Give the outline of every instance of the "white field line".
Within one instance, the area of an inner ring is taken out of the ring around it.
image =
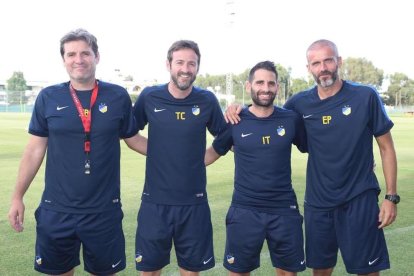
[[[412,225],[410,226],[404,227],[392,229],[393,230],[384,230],[385,235],[390,235],[399,234],[411,231],[414,231],[414,225]]]

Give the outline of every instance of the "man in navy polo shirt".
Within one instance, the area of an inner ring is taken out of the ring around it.
[[[73,275],[76,266],[80,264],[80,247],[82,246],[84,269],[93,275],[112,275],[126,267],[125,242],[122,226],[123,213],[121,209],[120,186],[120,139],[124,139],[131,148],[142,144],[140,152],[145,154],[145,139],[140,140],[134,119],[131,100],[126,90],[119,86],[95,79],[96,66],[100,58],[96,37],[83,29],[77,29],[66,34],[60,41],[60,50],[63,62],[71,81],[44,88],[39,94],[36,100],[28,131],[31,135],[21,161],[16,184],[9,213],[9,220],[12,227],[19,232],[23,231],[24,208],[23,197],[41,165],[46,154],[45,179],[45,186],[40,204],[35,213],[37,224],[36,229],[37,233],[34,266],[37,271],[47,274],[58,275]]]

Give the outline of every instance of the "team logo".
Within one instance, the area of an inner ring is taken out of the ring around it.
[[[87,117],[89,113],[89,109],[84,109],[84,116]]]
[[[280,136],[284,136],[285,134],[285,130],[283,126],[279,126],[277,129],[277,134]]]
[[[226,259],[229,264],[233,264],[235,260],[235,257],[230,254],[226,256]]]
[[[200,108],[198,106],[194,106],[192,109],[192,113],[196,116],[200,114]]]
[[[35,259],[35,260],[37,264],[37,265],[41,265],[42,263],[42,258],[40,256],[36,256]]]
[[[100,103],[99,107],[99,111],[102,113],[106,113],[108,108],[106,104],[104,103]]]
[[[344,106],[342,109],[342,113],[346,116],[350,115],[351,113],[351,107],[349,106]]]
[[[139,263],[142,261],[142,255],[139,253],[137,253],[135,259],[136,262]]]

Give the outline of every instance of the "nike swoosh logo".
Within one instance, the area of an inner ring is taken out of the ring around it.
[[[204,265],[208,263],[212,260],[213,257],[211,257],[207,260],[203,261],[203,263]]]
[[[121,262],[123,260],[119,260],[117,263],[113,264],[112,263],[112,268],[114,268],[118,266]]]
[[[242,132],[241,137],[243,138],[251,135],[254,133],[250,133],[244,134]]]
[[[377,258],[372,261],[370,261],[368,262],[369,266],[370,266],[376,262],[379,258],[380,257]]]
[[[301,265],[305,264],[305,260],[304,260],[300,262]]]
[[[312,114],[308,115],[303,115],[303,119],[309,118],[310,117],[314,115]]]
[[[154,108],[154,112],[160,112],[165,110],[167,109],[160,109]]]
[[[61,106],[63,107],[57,106],[56,110],[59,111],[68,107],[69,106]]]

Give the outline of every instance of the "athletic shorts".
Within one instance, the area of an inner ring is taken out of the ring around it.
[[[214,267],[215,263],[213,247],[213,238],[210,209],[208,203],[196,205],[175,206],[171,205],[162,205],[145,202],[142,202],[138,214],[138,225],[136,235],[136,269],[140,271],[156,271],[161,269],[170,263],[170,252],[174,243],[178,266],[189,271],[203,271]]]
[[[335,266],[337,261],[338,249],[340,249],[342,257],[348,273],[355,274],[366,274],[390,268],[389,257],[383,231],[382,229],[377,229],[379,224],[378,219],[379,212],[377,191],[369,190],[356,197],[347,203],[329,211],[317,209],[305,206],[305,218],[306,248],[307,266],[311,268],[320,269],[331,268]]]
[[[113,274],[124,269],[126,265],[125,248],[125,241],[122,227],[123,211],[119,209],[93,214],[72,214],[57,212],[39,207],[35,213],[37,224],[36,228],[37,234],[35,253],[34,269],[40,272],[53,275],[66,273],[80,264],[80,248],[82,244],[84,268],[86,272],[96,275],[104,275]]]
[[[292,272],[298,272],[306,269],[304,253],[303,231],[302,228],[303,218],[298,211],[293,215],[280,215],[267,213],[236,207],[230,207],[226,216],[226,245],[223,263],[224,267],[231,272],[240,273],[246,273],[252,271],[260,266],[260,254],[264,242],[266,239],[269,250],[271,260],[274,267]]]

